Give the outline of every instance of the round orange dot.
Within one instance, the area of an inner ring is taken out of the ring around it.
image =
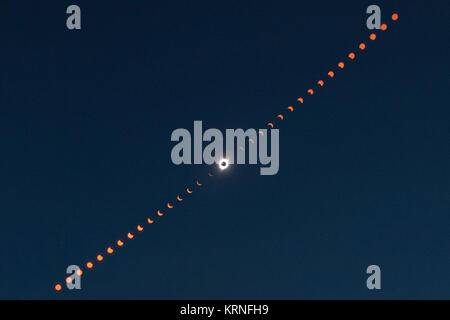
[[[76,272],[77,275],[80,276],[84,273],[83,272],[81,269],[78,269]]]
[[[396,13],[395,12],[392,16],[392,20],[395,21],[397,21],[399,17],[400,16]]]
[[[360,50],[365,50],[366,46],[364,43],[361,43],[359,46]]]
[[[370,36],[371,41],[372,40],[375,40],[376,38],[376,36],[373,32]]]
[[[56,284],[54,288],[55,288],[56,291],[60,291],[62,288],[63,287],[59,284]]]
[[[94,268],[93,267],[93,263],[92,262],[88,262],[86,265],[88,269]]]
[[[67,277],[66,279],[66,283],[71,283],[72,282],[72,278],[71,277]]]
[[[387,24],[382,24],[381,26],[381,30],[384,31],[388,30],[387,29]]]
[[[98,261],[102,261],[103,260],[103,256],[99,254],[98,256],[97,254],[97,259]]]

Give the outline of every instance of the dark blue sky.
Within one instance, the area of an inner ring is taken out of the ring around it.
[[[380,298],[449,298],[450,242],[450,157],[448,31],[450,5],[443,1],[315,1],[303,2],[253,1],[163,2],[157,5],[150,1],[2,1],[0,5],[0,149],[0,205],[2,244],[0,248],[0,298],[243,299]],[[389,27],[368,49],[280,127],[280,170],[277,176],[260,176],[257,166],[235,166],[153,226],[82,279],[82,290],[55,294],[53,284],[64,278],[68,264],[84,264],[201,176],[207,172],[205,166],[178,166],[170,162],[170,133],[177,128],[192,128],[193,120],[203,120],[205,128],[259,128],[294,101],[368,37],[365,10],[369,4],[378,4]],[[76,4],[82,8],[82,31],[68,31],[65,25],[67,5]],[[366,290],[366,268],[373,263],[382,266],[382,291]],[[389,17],[394,10],[400,13],[400,20],[393,26]]]

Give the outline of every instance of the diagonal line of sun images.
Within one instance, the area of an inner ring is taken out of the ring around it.
[[[152,225],[160,218],[162,217],[175,207],[181,205],[183,201],[189,198],[189,196],[201,188],[207,183],[207,179],[212,179],[215,175],[209,171],[204,178],[194,179],[192,183],[172,201],[166,203],[162,209],[156,209],[154,217],[146,217],[144,222],[137,225],[134,230],[128,231],[124,237],[117,239],[103,251],[99,252],[94,259],[88,260],[84,263],[84,266],[76,271],[76,276],[82,276],[84,272],[95,270],[95,264],[102,263],[108,255],[112,255],[118,250],[124,247],[127,241],[131,241],[135,238],[136,234],[142,233],[145,227]],[[366,50],[367,46],[366,42],[361,42],[355,52],[349,52],[345,61],[339,61],[336,68],[328,72],[327,77],[317,81],[314,87],[306,90],[305,97],[311,97],[320,89],[325,86],[326,81],[330,81],[334,78],[336,74],[344,69],[346,64],[355,61],[358,53],[362,53]],[[285,114],[294,112],[295,108],[294,105],[290,105],[282,112],[276,115],[275,118],[267,123],[267,127],[272,129],[276,127],[279,122],[285,120]],[[53,288],[59,293],[63,288],[62,283],[56,283]],[[304,104],[307,98],[299,97],[297,100],[297,105]],[[377,39],[376,33],[371,33],[368,39],[372,42]],[[393,23],[399,19],[399,15],[395,12],[391,17]],[[65,279],[65,282],[70,283],[74,280],[75,275],[71,275]],[[380,30],[383,32],[388,29],[388,25],[383,23]],[[260,136],[264,134],[262,131],[259,131]],[[254,144],[254,141],[249,142]]]

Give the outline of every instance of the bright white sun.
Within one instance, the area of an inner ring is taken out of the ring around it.
[[[229,163],[229,160],[224,158],[218,161],[219,168],[222,170],[224,170],[228,167]]]

